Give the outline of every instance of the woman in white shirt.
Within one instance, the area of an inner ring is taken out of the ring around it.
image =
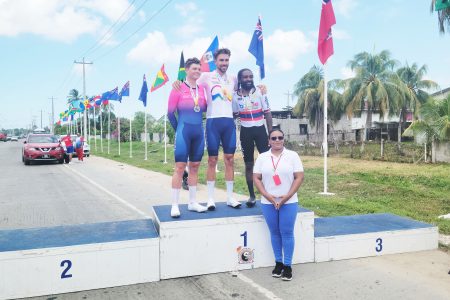
[[[276,264],[272,274],[273,277],[280,277],[284,280],[292,280],[292,270],[291,266],[294,247],[294,229],[298,208],[298,203],[297,192],[303,181],[304,177],[303,166],[299,156],[296,152],[289,150],[284,147],[284,133],[279,129],[274,129],[269,132],[269,140],[270,150],[259,155],[255,163],[253,174],[254,179],[254,183],[261,195],[261,203],[262,211],[270,232],[272,245]]]

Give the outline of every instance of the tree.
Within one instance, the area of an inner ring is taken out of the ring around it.
[[[439,32],[444,35],[446,28],[448,32],[450,28],[450,7],[448,7],[441,10],[437,11],[438,16],[438,20]],[[435,10],[435,8],[436,0],[432,0],[431,3],[430,10],[432,14]]]
[[[346,110],[349,117],[366,110],[367,114],[366,123],[363,134],[361,137],[361,151],[364,151],[364,145],[367,134],[367,128],[370,128],[372,124],[372,116],[373,112],[379,112],[382,117],[388,113],[391,115],[397,113],[398,109],[398,102],[396,101],[400,96],[398,75],[392,70],[398,62],[390,58],[390,51],[384,50],[377,54],[371,54],[367,52],[362,52],[355,55],[353,59],[348,62],[348,66],[356,73],[355,77],[344,80],[341,83],[345,88],[343,95],[344,100],[346,104]]]
[[[408,110],[412,111],[414,117],[418,112],[420,106],[426,102],[429,96],[429,95],[424,89],[438,88],[438,84],[431,80],[426,80],[422,78],[427,72],[426,64],[420,67],[414,62],[410,67],[407,62],[406,65],[397,70],[397,74],[402,83],[401,89],[402,91],[402,97],[399,98],[399,104],[400,110],[398,132],[398,145],[399,151],[401,146],[401,136],[406,120]]]
[[[323,70],[318,66],[314,65],[296,84],[294,88],[294,94],[298,97],[298,101],[293,110],[293,115],[300,117],[306,116],[308,119],[311,126],[313,126],[318,134],[323,133],[323,113],[324,89]],[[335,122],[339,120],[343,112],[341,102],[341,96],[338,92],[331,88],[333,84],[329,82],[328,85],[328,111],[330,119]]]
[[[434,145],[436,141],[441,141],[450,140],[450,95],[447,98],[438,100],[431,98],[420,108],[420,119],[413,122],[405,131],[403,135],[425,136],[427,144],[431,143],[432,147],[432,157],[434,150]]]
[[[77,89],[73,89],[69,91],[69,95],[67,97],[67,103],[70,104],[75,101],[81,100],[81,95],[80,95],[78,90]]]

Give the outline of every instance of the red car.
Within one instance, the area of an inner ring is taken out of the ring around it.
[[[49,134],[29,134],[26,141],[24,141],[22,160],[25,165],[29,165],[33,161],[56,161],[61,164],[64,162],[64,150],[56,136]]]

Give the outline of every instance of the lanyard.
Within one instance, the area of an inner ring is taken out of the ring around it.
[[[198,87],[194,89],[194,88],[189,87],[190,91],[190,93],[194,101],[194,106],[197,107],[198,105],[199,98],[198,93],[198,91],[199,87],[197,86]],[[195,90],[195,94],[194,92],[193,90]]]
[[[280,156],[279,156],[277,161],[275,165],[274,161],[273,156],[271,156],[272,164],[274,169],[273,169],[275,174],[276,174],[276,170],[280,161],[281,157],[283,153],[281,153]]]

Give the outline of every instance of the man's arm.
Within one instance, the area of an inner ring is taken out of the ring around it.
[[[273,124],[272,119],[271,111],[270,110],[264,113],[264,114],[266,122],[268,132],[270,132],[272,129]]]

